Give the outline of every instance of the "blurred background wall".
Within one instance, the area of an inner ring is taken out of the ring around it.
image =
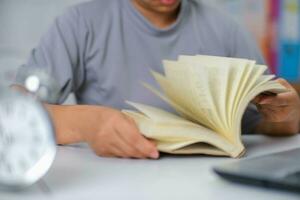
[[[252,33],[261,49],[268,65],[271,68],[272,72],[288,80],[297,86],[300,79],[300,0],[215,0],[216,3],[237,19]]]
[[[229,13],[249,30],[255,38],[263,53],[267,63],[273,72],[296,84],[300,81],[300,29],[299,16],[300,0],[203,0],[215,4]],[[25,62],[32,48],[37,45],[40,37],[48,28],[53,21],[54,17],[62,13],[65,8],[73,4],[88,0],[0,0],[0,69],[5,66],[7,67],[16,68]]]
[[[32,49],[37,45],[42,34],[47,31],[56,16],[62,13],[66,7],[70,6],[77,3],[88,0],[0,0],[0,70],[6,67],[16,69],[21,65],[25,63]],[[71,104],[75,103],[74,95],[70,95],[65,104]]]
[[[66,7],[84,0],[0,0],[0,67],[4,65],[8,65],[12,67],[16,67],[24,62],[28,56],[30,51],[38,42],[41,35],[48,29],[54,18],[56,16],[63,12]]]

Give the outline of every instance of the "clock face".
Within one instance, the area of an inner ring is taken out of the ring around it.
[[[46,173],[53,161],[55,154],[55,148],[56,148],[53,128],[50,119],[40,103],[27,96],[16,95],[0,99],[0,185],[5,186],[13,186],[20,187],[32,184],[33,183]]]

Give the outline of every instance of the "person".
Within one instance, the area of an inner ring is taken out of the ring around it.
[[[67,144],[86,141],[97,155],[110,157],[135,158],[159,158],[159,153],[154,142],[142,136],[133,120],[123,114],[120,110],[128,107],[124,100],[144,103],[170,110],[171,108],[144,88],[139,82],[143,81],[158,87],[151,75],[150,70],[162,72],[162,59],[176,59],[178,55],[194,55],[199,54],[245,58],[255,60],[263,65],[263,59],[257,47],[240,25],[216,8],[202,1],[196,0],[94,0],[71,7],[62,15],[57,18],[51,28],[41,39],[39,44],[32,52],[26,66],[36,67],[47,69],[57,81],[61,90],[61,94],[58,105],[45,105],[52,117],[55,127],[58,144]],[[293,88],[283,79],[277,80],[291,91],[275,96],[259,96],[254,99],[257,109],[252,106],[248,108],[243,119],[243,133],[258,132],[271,135],[289,135],[296,134],[299,130],[299,97]],[[78,105],[60,105],[72,91],[76,95]]]

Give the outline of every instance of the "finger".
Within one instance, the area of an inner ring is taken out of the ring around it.
[[[281,106],[265,105],[261,105],[259,108],[259,109],[261,112],[265,112],[272,111],[274,113],[279,113],[277,114],[283,113],[291,109],[290,108],[289,106]]]
[[[111,145],[110,148],[112,154],[117,157],[124,158],[129,158],[131,157],[130,153],[125,150],[124,151],[124,147],[121,147],[119,143],[117,144],[116,145],[115,143]]]
[[[159,157],[159,154],[155,146],[145,138],[142,135],[139,131],[135,124],[133,124],[125,123],[123,127],[124,130],[119,130],[120,135],[123,139],[125,141],[131,146],[141,153],[146,157],[148,157],[156,159]],[[125,132],[127,134],[121,134]]]
[[[123,137],[123,134],[118,131],[117,132],[118,137],[116,139],[116,144],[119,144],[114,147],[120,150],[118,151],[122,151],[121,152],[122,157],[143,158],[144,158],[148,157],[136,149]]]
[[[251,102],[255,104],[257,104],[261,101],[262,95],[259,95],[255,97]]]
[[[114,144],[110,145],[108,146],[110,147],[106,147],[109,149],[109,154],[114,157],[125,158],[127,158],[127,155],[123,155],[125,154]]]
[[[261,107],[260,112],[263,116],[263,118],[267,121],[272,122],[270,121],[274,121],[274,116],[276,116],[275,112],[273,112],[275,111],[267,108],[262,108]]]
[[[280,107],[282,108],[274,107],[276,108],[269,107],[265,107],[260,109],[259,110],[261,114],[262,114],[265,119],[266,120],[272,122],[279,122],[284,121],[291,117],[291,115],[294,113],[292,112],[290,107]]]
[[[270,97],[271,96],[272,97],[278,95],[275,93],[271,93],[273,92],[264,91],[266,92],[263,92],[256,96],[253,100],[258,101],[259,101],[266,97]]]
[[[127,136],[125,138],[123,133],[121,136],[126,142],[137,151],[141,153],[144,157],[148,157],[150,158],[157,159],[159,156],[159,154],[155,146],[145,138],[138,132],[130,132],[133,133]]]
[[[276,78],[276,81],[284,86],[288,89],[293,89],[293,88],[286,80],[282,78],[278,78],[277,80]]]
[[[144,152],[145,155],[148,155],[149,158],[158,159],[159,157],[159,153],[156,147],[156,144],[152,141],[148,141],[148,139],[147,139],[143,136],[141,136],[142,139],[137,142],[136,147],[138,150]]]
[[[151,139],[148,138],[147,140],[152,144],[155,146],[156,146],[156,144],[155,140]]]
[[[135,121],[130,117],[127,116],[127,118],[132,126],[131,128],[132,128],[136,131],[143,141],[150,145],[145,146],[141,141],[141,144],[137,143],[137,149],[139,149],[139,151],[148,152],[147,155],[152,154],[151,158],[155,158],[155,159],[159,157],[159,153],[156,147],[156,143],[152,140],[143,136],[140,132],[137,126]],[[140,148],[139,146],[140,144]],[[146,147],[146,151],[145,149]],[[147,149],[148,147],[148,151]]]
[[[115,155],[110,151],[108,146],[107,146],[102,149],[98,149],[94,148],[94,152],[99,156],[104,157],[114,157]],[[103,150],[104,149],[106,150]]]
[[[285,92],[287,93],[282,93],[275,96],[266,96],[261,99],[257,104],[261,105],[265,105],[282,106],[287,106],[291,104],[294,97],[294,95],[290,92]]]
[[[257,96],[254,100],[254,103],[259,104],[263,104],[282,105],[287,105],[291,103],[295,97],[295,95],[297,96],[296,92],[292,86],[285,80],[281,78],[280,78],[276,80],[276,81],[288,89],[290,89],[290,91],[278,94],[273,96],[261,94]]]
[[[257,105],[257,107],[259,110],[262,109],[268,109],[280,112],[284,109],[289,108],[290,108],[290,106],[282,105],[273,105],[267,104],[265,105]]]
[[[127,157],[140,158],[146,158],[147,156],[142,153],[135,148],[134,145],[131,144],[127,138],[133,136],[131,136],[133,131],[132,131],[128,121],[124,117],[124,121],[121,122],[119,126],[115,129],[116,133],[115,144],[118,144],[117,148],[121,151],[123,155]]]

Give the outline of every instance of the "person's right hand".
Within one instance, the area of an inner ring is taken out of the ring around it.
[[[69,144],[81,142],[87,142],[96,154],[100,156],[109,157],[136,158],[149,158],[158,159],[159,154],[155,144],[144,137],[139,131],[134,121],[129,117],[117,110],[108,107],[87,105],[76,105],[68,106],[44,104],[52,118],[55,128],[57,144]]]
[[[93,106],[93,119],[90,118],[90,126],[97,126],[96,131],[95,132],[85,133],[85,136],[83,137],[97,155],[107,157],[137,158],[150,158],[157,159],[159,156],[159,154],[154,143],[146,139],[139,131],[133,119],[132,119],[121,112],[120,111],[105,107]]]

